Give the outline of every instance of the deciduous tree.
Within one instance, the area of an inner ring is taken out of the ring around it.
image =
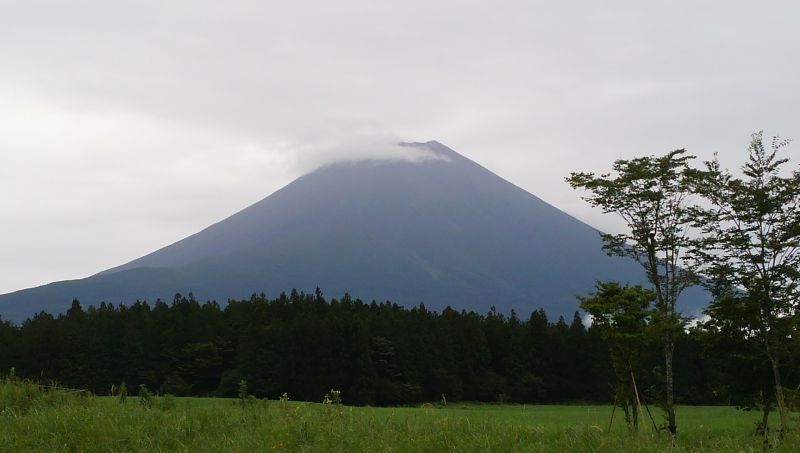
[[[742,177],[722,169],[718,159],[707,162],[704,171],[698,171],[692,181],[693,190],[704,199],[692,212],[704,238],[695,252],[695,267],[709,277],[715,288],[745,293],[746,297],[719,297],[709,310],[709,315],[721,321],[729,320],[739,327],[743,336],[760,341],[771,365],[782,431],[786,428],[787,412],[781,373],[782,362],[787,354],[787,345],[796,326],[800,307],[798,286],[800,276],[800,170],[784,171],[788,159],[778,157],[778,152],[789,143],[777,137],[773,138],[768,150],[763,143],[763,133],[759,132],[752,135],[748,160],[742,168]]]
[[[694,282],[693,273],[682,265],[691,242],[687,234],[692,220],[687,209],[689,193],[686,181],[691,171],[689,161],[694,158],[681,149],[670,152],[662,156],[649,156],[626,160],[621,159],[614,162],[611,173],[598,175],[594,173],[573,173],[566,179],[574,189],[586,189],[588,193],[583,199],[607,213],[617,214],[626,223],[627,231],[620,234],[601,233],[607,254],[632,258],[643,267],[647,278],[652,285],[656,296],[654,322],[663,335],[665,386],[663,406],[667,414],[667,427],[674,438],[677,429],[674,399],[673,357],[676,335],[685,323],[675,307],[681,292]]]
[[[623,286],[616,282],[598,282],[595,292],[585,297],[579,297],[581,308],[591,315],[593,326],[599,330],[602,337],[609,345],[613,367],[617,378],[617,385],[615,391],[615,404],[623,408],[629,429],[638,429],[639,416],[642,412],[640,391],[637,385],[636,368],[642,349],[647,343],[647,328],[652,314],[651,305],[654,298],[654,293],[639,286]]]

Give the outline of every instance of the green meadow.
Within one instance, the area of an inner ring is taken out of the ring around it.
[[[143,401],[140,397],[98,397],[87,393],[47,389],[31,383],[5,381],[0,386],[0,451],[79,451],[94,452],[123,451],[189,451],[193,452],[254,451],[574,451],[616,452],[621,451],[672,451],[667,435],[656,436],[651,425],[642,427],[637,435],[628,432],[618,409],[612,427],[608,429],[612,406],[455,404],[389,408],[353,407],[339,405],[281,400],[152,397]],[[679,408],[680,431],[676,451],[765,451],[764,438],[753,433],[759,413],[740,411],[732,407],[685,406]],[[777,447],[778,451],[799,451],[800,433],[791,430]],[[660,412],[653,408],[655,420],[661,422]]]

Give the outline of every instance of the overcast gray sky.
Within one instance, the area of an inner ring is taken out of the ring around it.
[[[0,0],[0,293],[64,279],[84,277],[142,255],[195,232],[260,199],[316,166],[339,159],[391,154],[383,145],[398,140],[438,140],[554,205],[598,227],[614,230],[615,222],[589,209],[562,180],[571,170],[606,170],[615,158],[658,153],[684,147],[706,159],[718,150],[723,162],[734,168],[742,159],[752,131],[800,139],[800,2],[734,1],[415,1],[140,1],[76,0],[72,1]],[[794,143],[787,154],[800,162],[800,143]]]

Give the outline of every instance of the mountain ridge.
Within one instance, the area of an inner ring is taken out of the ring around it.
[[[437,157],[413,162],[398,160],[365,160],[330,164],[300,177],[265,198],[196,233],[139,258],[79,280],[71,280],[0,295],[0,315],[17,321],[44,307],[60,312],[76,297],[86,304],[102,302],[131,303],[136,299],[169,300],[177,292],[193,292],[200,300],[244,298],[254,293],[274,294],[294,288],[309,292],[318,286],[329,295],[348,293],[366,300],[389,300],[406,305],[426,304],[430,309],[455,308],[485,312],[492,306],[505,313],[514,308],[519,314],[543,307],[551,316],[569,315],[577,309],[576,296],[591,291],[595,280],[613,279],[643,284],[643,271],[633,262],[604,255],[598,231],[436,141],[402,145],[425,149]]]

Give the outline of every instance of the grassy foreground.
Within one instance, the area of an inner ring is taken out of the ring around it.
[[[118,399],[64,391],[49,391],[31,383],[0,381],[0,451],[209,451],[446,451],[670,451],[670,444],[664,435],[660,440],[645,428],[640,435],[627,434],[620,417],[607,433],[611,406],[451,405],[445,408],[427,406],[412,408],[365,408],[301,402],[252,400],[243,404],[235,399],[153,397],[146,405],[137,397],[130,397],[123,403]],[[763,438],[752,435],[758,413],[742,412],[730,407],[681,407],[678,413],[681,431],[677,451],[763,451]],[[800,433],[792,431],[780,445],[779,451],[800,451]]]

